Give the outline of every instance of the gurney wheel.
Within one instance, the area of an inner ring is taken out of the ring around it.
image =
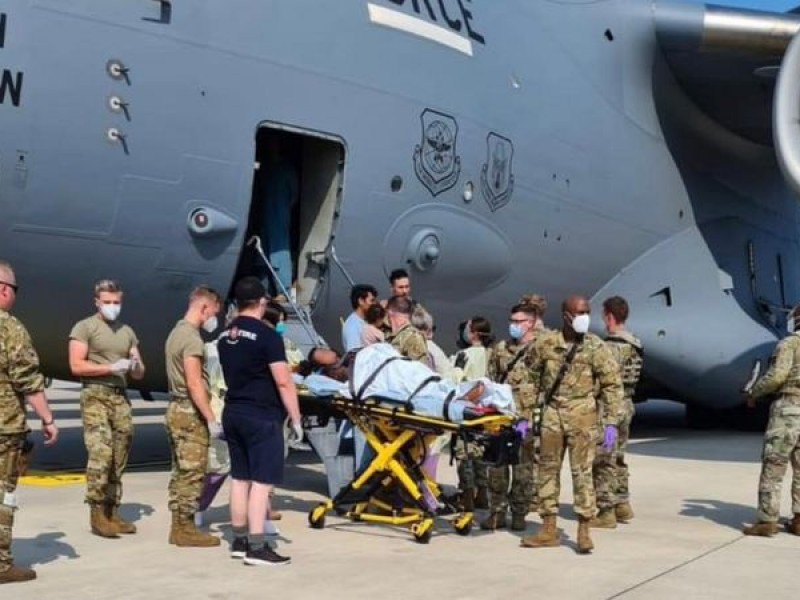
[[[428,544],[431,540],[433,529],[433,521],[429,519],[423,521],[416,525],[412,526],[412,532],[417,543],[424,544]]]
[[[324,505],[319,505],[310,511],[308,517],[309,526],[314,529],[323,529],[325,526],[325,519],[327,511],[327,507]]]
[[[473,519],[471,516],[467,519],[462,519],[455,522],[454,526],[456,533],[462,536],[467,536],[471,533],[473,526]]]

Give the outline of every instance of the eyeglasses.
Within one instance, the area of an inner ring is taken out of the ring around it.
[[[0,281],[0,285],[5,285],[11,288],[15,293],[16,294],[18,294],[19,290],[19,286],[17,284],[13,284],[5,281]]]

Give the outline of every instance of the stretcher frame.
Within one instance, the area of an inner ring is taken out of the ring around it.
[[[324,529],[326,515],[332,511],[352,521],[398,526],[407,526],[418,543],[429,543],[434,529],[437,511],[431,508],[426,500],[434,500],[438,506],[447,506],[453,511],[452,521],[455,531],[461,535],[469,535],[474,521],[473,512],[459,512],[444,499],[441,488],[422,468],[425,451],[421,459],[414,446],[422,445],[423,450],[437,437],[447,433],[475,439],[494,436],[513,427],[515,420],[513,416],[494,413],[458,423],[411,413],[402,405],[387,407],[384,402],[397,405],[396,401],[373,398],[357,401],[337,396],[328,397],[330,409],[347,417],[362,434],[375,454],[369,465],[350,482],[333,498],[321,503],[309,512],[308,520],[311,528]],[[398,506],[376,496],[382,492],[393,493],[410,501],[407,506]],[[384,513],[367,512],[371,509]]]

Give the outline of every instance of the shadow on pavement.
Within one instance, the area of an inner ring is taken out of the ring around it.
[[[121,517],[126,521],[135,522],[140,520],[145,517],[150,516],[155,513],[155,508],[150,505],[139,503],[123,503],[120,507],[119,512]]]
[[[15,561],[22,565],[29,565],[33,567],[53,562],[63,557],[70,560],[79,558],[80,556],[72,545],[60,540],[67,535],[63,532],[51,532],[38,535],[34,538],[13,538],[13,550]]]
[[[718,500],[704,499],[686,499],[680,514],[682,516],[705,519],[714,523],[740,531],[745,524],[752,523],[755,517],[755,507]]]

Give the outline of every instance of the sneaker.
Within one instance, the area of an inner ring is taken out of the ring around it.
[[[244,559],[249,551],[249,545],[247,537],[236,537],[233,541],[231,548],[231,557],[235,559]]]
[[[245,565],[258,566],[281,566],[290,564],[291,560],[289,557],[282,556],[278,554],[271,548],[266,545],[258,550],[248,550],[244,560]]]

